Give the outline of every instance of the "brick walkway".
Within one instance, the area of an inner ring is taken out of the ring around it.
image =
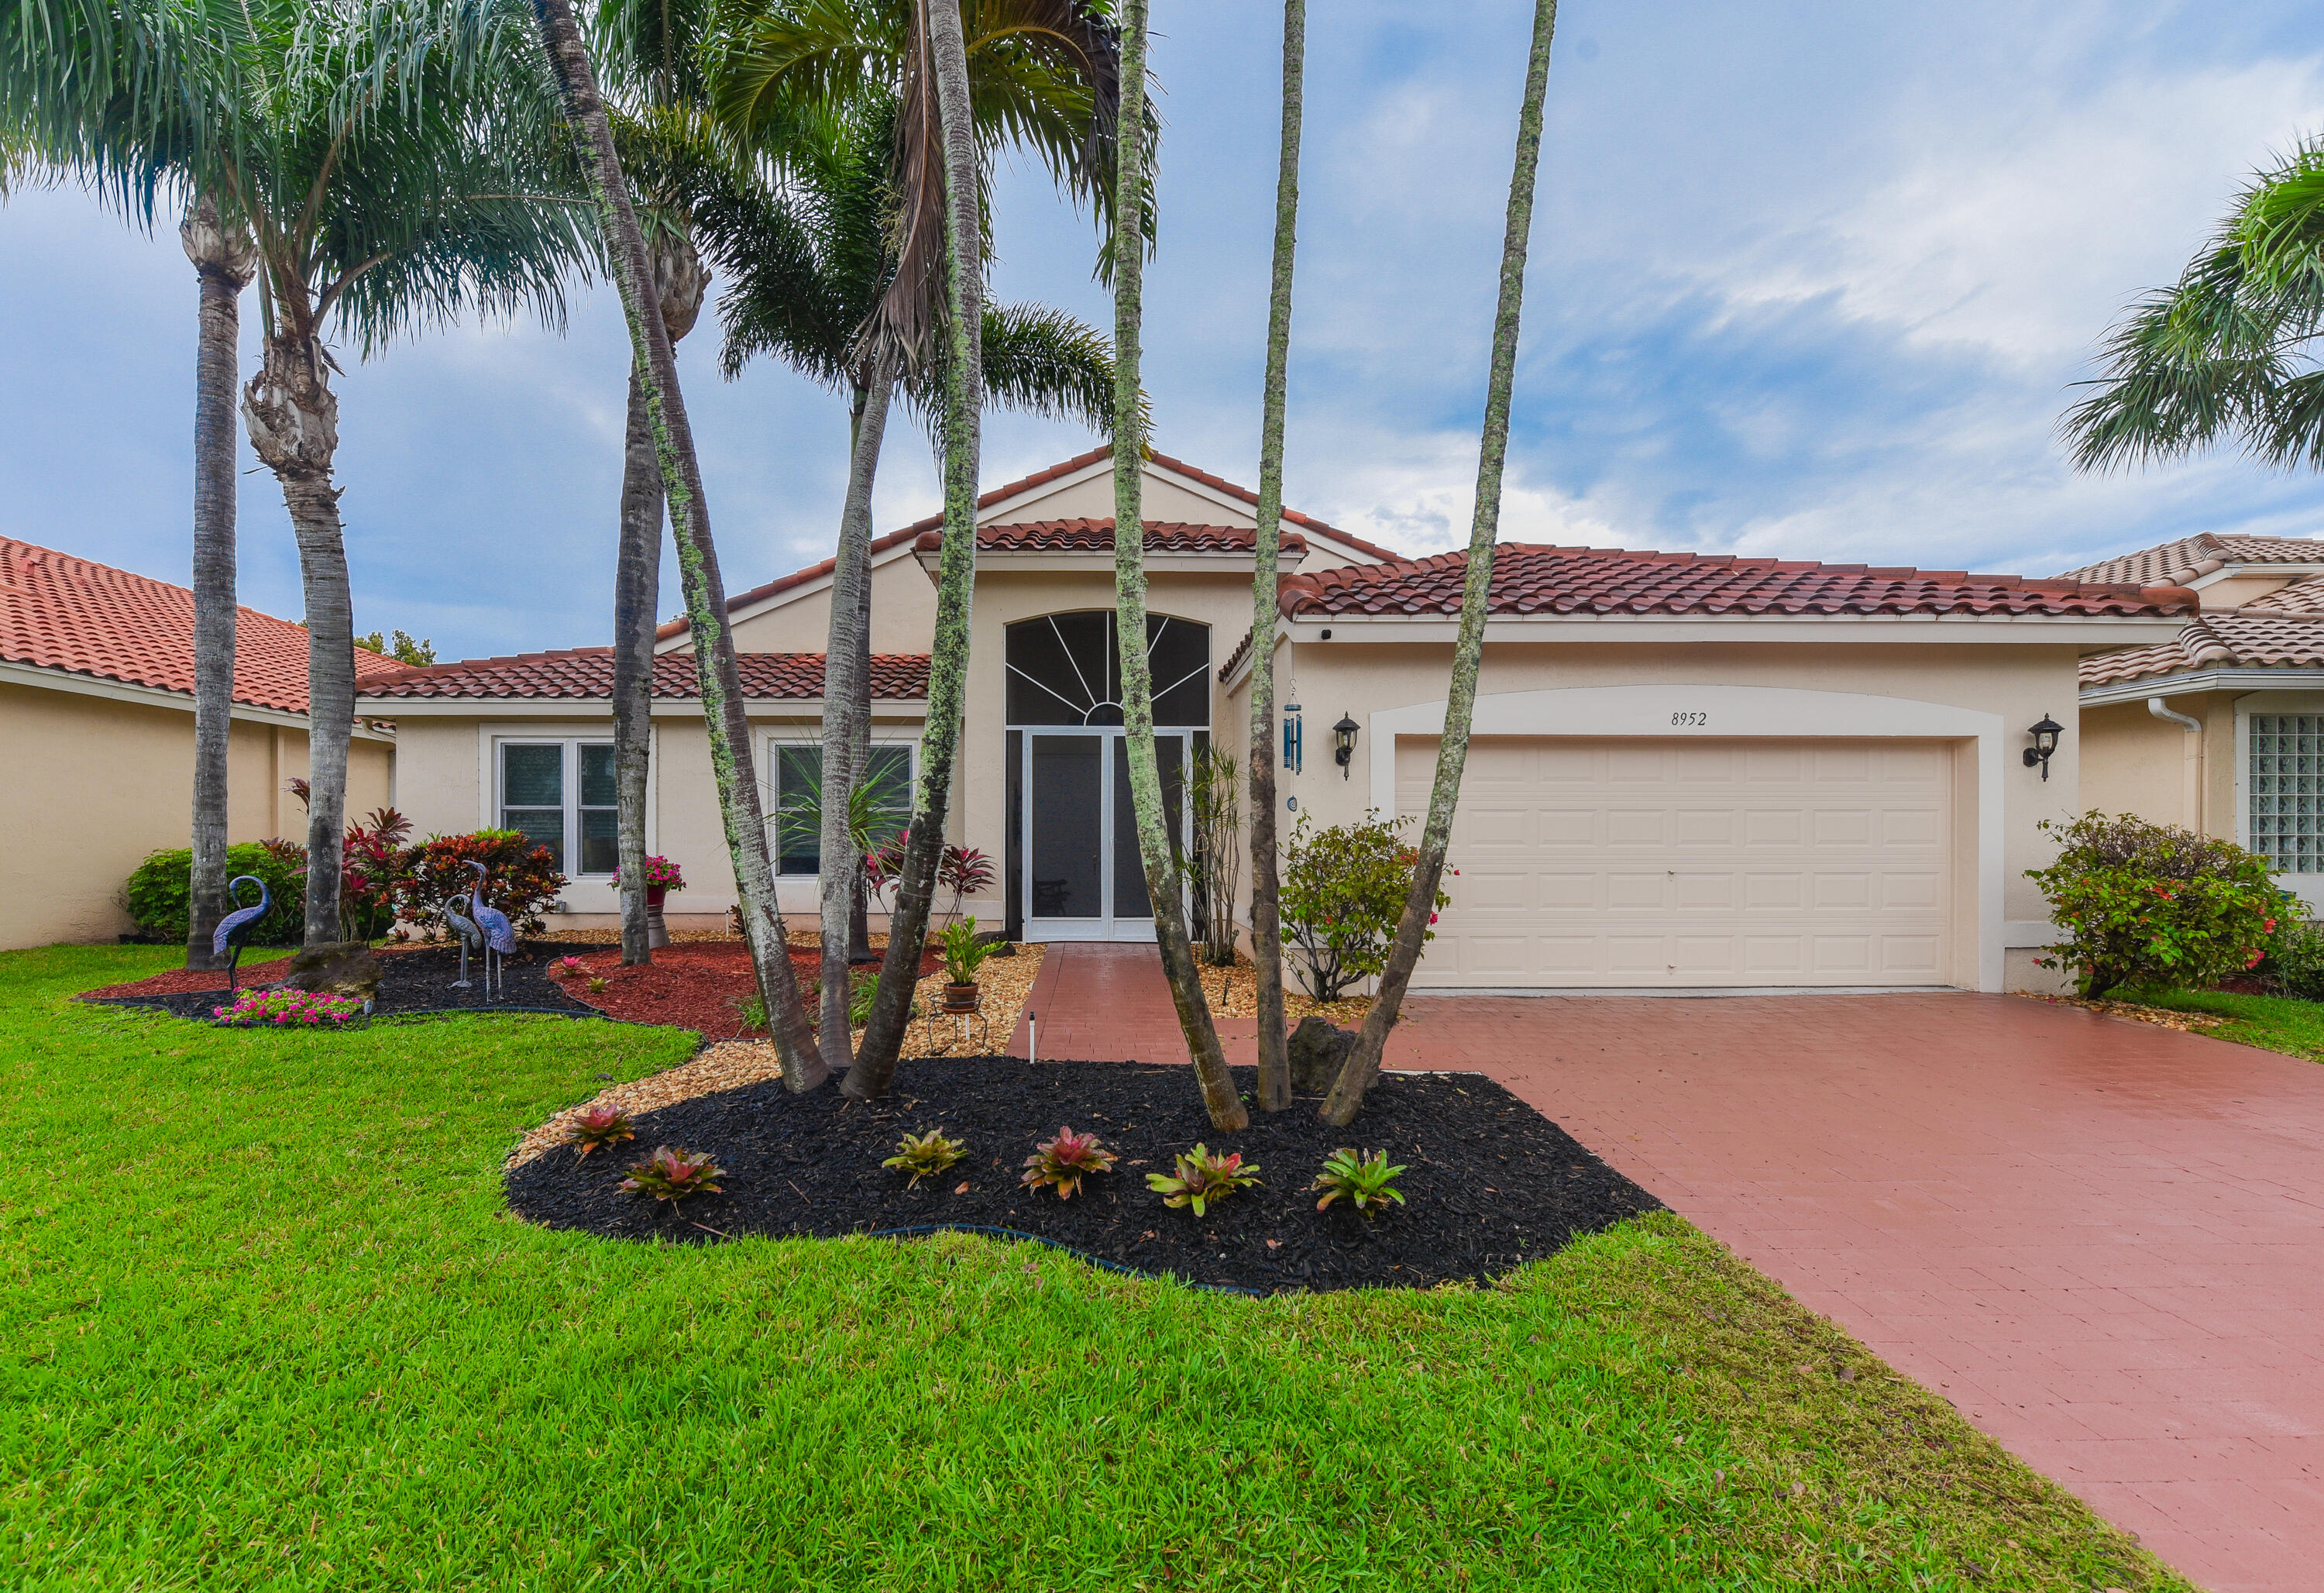
[[[2213,1593],[2292,1593],[2324,1585],[2324,1066],[2008,996],[1934,995],[1857,997],[1414,999],[1389,1050],[1391,1066],[1476,1070],[1493,1076],[1896,1366],[1947,1396],[1977,1425],[2081,1496]],[[1044,1055],[1157,1060],[1184,1057],[1171,1006],[1150,947],[1055,947],[1034,994]],[[1221,1023],[1234,1060],[1250,1060],[1252,1024]]]

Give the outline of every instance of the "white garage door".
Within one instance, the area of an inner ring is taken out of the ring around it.
[[[1471,743],[1452,843],[1452,899],[1414,983],[1432,987],[1897,986],[1948,983],[1950,971],[1950,753],[1943,743],[1861,740],[1696,740],[1479,737]],[[1397,751],[1397,812],[1416,819],[1425,812],[1437,743],[1406,738]]]

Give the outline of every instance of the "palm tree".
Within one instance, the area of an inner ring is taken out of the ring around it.
[[[218,107],[203,116],[198,96],[185,93],[186,62],[202,38],[198,8],[142,14],[72,5],[36,5],[19,2],[0,12],[0,198],[6,195],[12,172],[22,181],[69,171],[148,227],[160,190],[185,181],[190,150],[217,131]],[[234,423],[241,292],[254,270],[250,234],[239,218],[222,215],[215,194],[198,190],[185,210],[179,235],[200,284],[197,344],[192,583],[195,618],[194,758],[188,968],[222,967],[211,948],[212,931],[227,906],[228,760],[235,651],[236,491]]]
[[[350,331],[365,356],[399,333],[447,322],[470,310],[507,315],[528,306],[553,323],[562,317],[564,273],[587,268],[593,245],[578,211],[558,199],[576,188],[568,150],[555,138],[554,109],[521,14],[503,1],[385,0],[347,12],[276,0],[219,6],[199,77],[204,101],[219,107],[219,134],[197,150],[195,185],[248,222],[254,240],[263,332],[262,368],[244,390],[244,414],[255,452],[281,482],[300,552],[309,642],[309,829],[304,932],[310,945],[338,938],[340,839],[354,689],[350,597],[335,466],[338,421],[327,329]]]
[[[674,350],[653,287],[650,255],[617,153],[610,118],[568,0],[533,0],[540,32],[589,182],[632,340],[634,369],[644,390],[681,569],[715,776],[742,912],[743,929],[787,1088],[803,1092],[827,1079],[789,962],[731,628],[697,460],[675,366]]]
[[[1229,1132],[1248,1126],[1248,1116],[1233,1084],[1199,977],[1186,927],[1176,862],[1166,825],[1153,724],[1152,685],[1145,640],[1148,634],[1141,501],[1146,434],[1138,416],[1144,250],[1139,227],[1144,208],[1137,199],[1145,181],[1145,140],[1136,137],[1123,141],[1118,161],[1113,252],[1118,421],[1113,434],[1116,599],[1126,757],[1138,840],[1163,965],[1204,1101],[1214,1126]],[[1147,9],[1145,0],[1125,0],[1120,11],[1123,120],[1133,128],[1143,125]]]
[[[227,894],[228,764],[236,622],[236,493],[235,404],[238,385],[239,297],[255,271],[254,245],[247,226],[223,218],[214,198],[204,194],[189,208],[179,229],[184,251],[198,274],[199,305],[194,438],[195,477],[193,558],[195,750],[191,828],[191,873],[186,966],[194,969],[224,966],[211,945],[217,921],[231,908]]]
[[[1527,252],[1557,0],[1538,0],[1518,126],[1515,163],[1507,213],[1471,533],[1467,555],[1463,597],[1437,764],[1412,885],[1372,1003],[1321,1111],[1327,1121],[1342,1128],[1352,1122],[1379,1068],[1386,1041],[1423,946],[1443,870],[1470,736],[1493,562]]]
[[[898,386],[933,412],[940,412],[948,355],[931,335],[945,319],[934,265],[943,226],[944,164],[925,6],[918,0],[791,0],[736,20],[719,51],[716,97],[721,118],[742,137],[763,140],[767,126],[821,120],[835,130],[807,167],[824,171],[834,237],[852,284],[877,286],[839,351],[821,347],[801,367],[851,390],[851,474],[835,570],[826,669],[824,780],[835,796],[844,793],[868,757],[870,498],[889,394]],[[1116,67],[1112,32],[1094,0],[967,0],[961,21],[978,167],[1004,143],[1032,148],[1072,194],[1106,199],[1101,177],[1110,159]],[[1005,402],[1047,409],[1062,392],[1090,411],[1111,406],[1111,371],[1099,375],[1096,339],[1066,317],[1022,306],[982,314],[984,383]],[[846,960],[841,952],[843,917],[861,925],[856,866],[835,801],[825,804],[822,1036],[827,1060],[838,1067],[846,1047]],[[844,295],[801,291],[761,294],[768,346],[780,347],[783,329],[803,318],[828,329]],[[878,1015],[865,1046],[901,1042]]]
[[[2180,458],[2229,439],[2256,459],[2282,468],[2324,466],[2324,375],[2313,367],[2324,343],[2324,139],[2311,139],[2246,187],[2218,231],[2172,287],[2150,293],[2107,335],[2104,373],[2091,395],[2070,410],[2061,426],[2077,468],[2087,470]]]
[[[945,499],[937,606],[919,776],[886,949],[862,1046],[843,1085],[849,1096],[870,1099],[886,1093],[899,1052],[931,902],[964,709],[975,559],[975,508],[981,447],[982,298],[981,188],[962,15],[953,0],[921,0],[926,76],[933,77],[933,93],[919,92],[941,138],[942,254],[946,285],[943,404]],[[898,282],[925,243],[907,231],[900,243]],[[890,316],[890,335],[903,347],[915,345],[907,320]],[[920,220],[908,208],[908,223]]]
[[[1281,134],[1255,534],[1250,763],[1252,875],[1251,933],[1256,989],[1259,1104],[1268,1112],[1286,1108],[1291,1100],[1285,1012],[1277,847],[1274,657],[1279,596],[1277,587],[1288,353],[1296,229],[1299,155],[1304,103],[1304,0],[1285,0]]]

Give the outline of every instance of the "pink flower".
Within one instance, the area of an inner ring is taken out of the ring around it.
[[[1432,925],[1435,924],[1438,921],[1438,913],[1434,912],[1431,912],[1428,917],[1428,922]]]

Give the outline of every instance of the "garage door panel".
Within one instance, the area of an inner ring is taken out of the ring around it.
[[[1445,986],[1943,984],[1951,964],[1951,751],[1942,744],[1815,741],[1604,740],[1481,737],[1473,742],[1452,839],[1452,897],[1415,985]],[[1434,743],[1406,741],[1397,747],[1398,810],[1414,817],[1425,810],[1434,771]]]

